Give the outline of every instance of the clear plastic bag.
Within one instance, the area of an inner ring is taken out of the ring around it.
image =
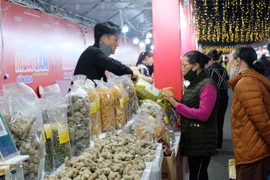
[[[44,87],[43,92],[43,96],[41,96],[45,99],[50,100],[58,99],[61,98],[61,92],[59,86],[56,84],[52,84],[54,85],[51,85]]]
[[[73,86],[71,87],[71,91],[69,92],[67,96],[69,100],[68,113],[68,124],[71,141],[72,155],[73,156],[78,156],[83,153],[84,149],[90,147],[90,132],[91,128],[90,111],[90,105],[87,93],[84,88],[84,83],[86,76],[80,75],[78,76],[74,76],[73,81]]]
[[[134,85],[132,81],[131,80],[131,76],[129,75],[124,75],[120,77],[120,81],[124,88],[128,94],[128,95],[125,99],[125,100],[127,104],[128,111],[127,112],[127,117],[128,121],[132,119],[132,115],[135,114],[138,108],[138,100]]]
[[[89,101],[90,103],[90,116],[92,124],[91,127],[91,137],[96,138],[100,135],[101,131],[101,126],[100,109],[100,99],[98,93],[96,92],[95,85],[90,79],[86,79],[84,84],[86,92],[87,92]]]
[[[48,117],[50,122],[51,128],[51,141],[53,149],[53,153],[54,169],[55,170],[63,164],[66,157],[70,158],[71,156],[71,152],[70,139],[68,126],[67,121],[67,112],[68,102],[67,98],[62,98],[50,102],[48,106]]]
[[[126,91],[120,81],[119,77],[115,76],[112,76],[108,81],[109,85],[109,89],[110,93],[114,96],[114,109],[115,115],[116,129],[122,129],[125,125],[127,121],[126,110],[127,104],[126,99],[125,99],[128,95]]]
[[[45,148],[45,174],[47,174],[47,175],[52,173],[54,169],[53,160],[53,151],[51,139],[51,134],[52,134],[51,130],[51,126],[49,120],[47,109],[48,103],[48,101],[44,99],[39,99],[41,113],[43,122],[44,130]]]
[[[164,141],[169,144],[170,142],[170,140],[169,131],[165,125],[163,120],[161,116],[158,115],[156,116],[149,115],[147,111],[141,110],[133,117],[135,121],[134,126],[134,133],[142,139],[149,139],[155,142],[157,142],[161,140]]]
[[[18,149],[22,155],[29,155],[30,157],[27,161],[23,162],[23,166],[25,177],[25,179],[42,179],[44,174],[44,157],[45,151],[43,131],[43,125],[39,106],[39,102],[38,98],[35,93],[31,88],[24,84],[20,83],[14,83],[10,84],[3,85],[4,93],[4,102],[7,107],[7,113],[5,119],[9,128],[11,134],[16,145]]]
[[[114,103],[114,98],[112,94],[110,92],[107,86],[107,85],[108,84],[103,81],[95,80],[95,82],[97,85],[96,89],[99,95],[100,99],[100,114],[101,118],[102,130],[103,132],[107,132],[114,131],[115,129],[115,122]]]

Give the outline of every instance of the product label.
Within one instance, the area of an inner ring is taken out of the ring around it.
[[[45,124],[44,127],[46,138],[49,139],[51,138],[51,128],[50,124]]]
[[[151,121],[155,121],[156,120],[153,116],[149,116],[148,120],[149,119]]]
[[[96,102],[92,102],[91,104],[90,102],[90,114],[95,114],[97,111],[97,103]]]
[[[100,107],[100,98],[98,98],[97,105],[98,110]]]
[[[68,127],[62,127],[58,129],[59,143],[62,144],[67,142],[70,141],[69,132]]]
[[[169,119],[166,115],[166,117],[164,117],[164,123],[167,124],[169,123]]]
[[[129,95],[126,95],[124,99],[124,101],[125,103],[129,101],[130,99],[129,100]]]
[[[120,100],[120,108],[124,108],[125,100],[126,99],[122,98]]]

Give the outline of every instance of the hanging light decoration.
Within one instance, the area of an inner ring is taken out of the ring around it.
[[[214,0],[210,1],[206,0],[198,0],[194,2],[195,18],[197,33],[198,40],[206,43],[231,43],[235,44],[246,43],[250,43],[257,42],[265,40],[269,40],[270,36],[270,0],[226,0],[228,1],[220,0]]]

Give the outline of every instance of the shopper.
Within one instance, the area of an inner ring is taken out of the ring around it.
[[[92,80],[96,79],[100,80],[102,77],[105,82],[107,79],[105,75],[105,71],[107,70],[117,75],[132,74],[132,79],[136,81],[138,76],[134,74],[132,70],[128,67],[124,65],[120,62],[114,59],[109,57],[110,55],[115,53],[115,51],[119,44],[118,43],[119,36],[121,32],[121,28],[117,25],[112,22],[108,21],[106,22],[97,23],[94,28],[94,36],[95,42],[93,46],[89,46],[81,55],[76,66],[75,70],[74,75],[82,74],[87,76],[87,78]]]
[[[149,70],[149,66],[152,66],[154,62],[153,59],[153,53],[150,51],[144,51],[146,52],[141,52],[138,58],[136,65],[141,75],[139,76],[148,82],[152,84],[153,83],[153,79],[152,78]]]
[[[188,157],[188,160],[190,172],[190,180],[208,180],[208,174],[207,170],[211,156],[216,154],[217,133],[216,122],[216,110],[217,88],[215,82],[210,78],[209,78],[207,73],[204,69],[206,64],[209,62],[210,58],[198,51],[190,51],[183,56],[182,63],[182,70],[185,80],[191,81],[185,92],[179,104],[174,97],[168,96],[164,94],[165,98],[169,101],[179,115],[181,115],[181,146],[183,155]]]
[[[226,81],[230,78],[229,77],[227,70],[219,63],[220,56],[222,55],[222,51],[218,52],[217,50],[211,50],[207,52],[207,54],[211,59],[208,64],[209,77],[210,76],[216,82],[218,89],[219,99],[218,97],[217,117],[217,125],[218,133],[217,150],[222,149],[223,137],[223,128],[225,115],[228,105],[228,97],[229,99],[228,92],[228,85]]]
[[[270,59],[269,55],[268,57],[264,54],[263,54],[259,61],[262,63],[263,63],[264,67],[265,67],[265,71],[264,75],[269,78],[270,78]],[[267,50],[268,50],[270,56],[270,42],[267,46]]]
[[[236,163],[236,176],[237,180],[265,180],[270,171],[270,81],[263,74],[264,71],[263,66],[260,62],[256,61],[257,57],[256,51],[252,47],[241,45],[243,46],[236,47],[232,53],[228,65],[228,70],[230,75],[230,79],[228,82],[234,92],[233,105],[232,103],[231,116],[232,136],[234,151],[234,155]]]

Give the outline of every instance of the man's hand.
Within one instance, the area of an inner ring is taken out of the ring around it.
[[[135,84],[138,80],[138,75],[137,74],[133,74],[131,77],[132,80]]]

